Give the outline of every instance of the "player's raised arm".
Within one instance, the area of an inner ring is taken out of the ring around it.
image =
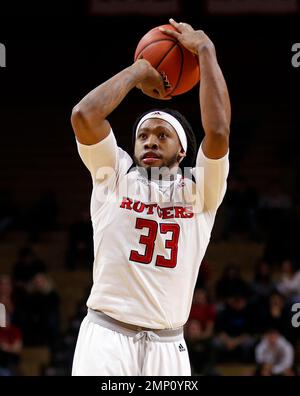
[[[225,80],[218,63],[214,45],[207,35],[201,30],[195,31],[189,24],[183,23],[178,23],[171,19],[170,22],[177,30],[177,32],[171,30],[161,29],[162,31],[171,36],[177,38],[180,43],[199,57],[201,77],[200,89],[199,94],[201,114],[205,137],[202,144],[202,149],[205,156],[212,159],[217,159],[223,157],[228,151],[231,110],[229,96]]]
[[[71,122],[78,141],[82,144],[87,145],[94,145],[107,137],[110,131],[110,126],[106,118],[121,102],[132,88],[137,87],[149,95],[158,99],[167,99],[164,86],[163,80],[160,74],[152,67],[148,61],[142,59],[137,61],[132,65],[122,71],[87,94],[73,109],[71,118]]]

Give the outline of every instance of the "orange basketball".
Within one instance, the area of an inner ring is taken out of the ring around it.
[[[149,61],[153,67],[161,73],[165,75],[171,87],[167,89],[168,96],[175,96],[186,92],[193,88],[200,80],[200,73],[198,57],[185,48],[174,38],[167,35],[159,30],[159,27],[155,27],[142,37],[137,46],[134,57],[135,62],[138,59],[143,58]],[[176,30],[173,26],[168,24],[169,25],[162,25],[162,27],[172,30]]]

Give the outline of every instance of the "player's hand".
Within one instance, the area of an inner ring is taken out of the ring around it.
[[[205,33],[201,30],[194,30],[192,26],[186,23],[181,23],[183,22],[178,23],[172,19],[168,20],[172,26],[176,28],[177,31],[175,31],[161,27],[160,30],[164,33],[170,36],[175,38],[187,49],[191,52],[198,55],[204,47],[208,47],[214,49],[214,44]]]
[[[135,86],[139,89],[145,94],[156,99],[167,100],[172,98],[167,95],[166,91],[167,85],[166,87],[166,82],[161,74],[154,68],[152,66],[146,59],[136,60],[136,64],[139,63],[143,67],[142,76],[140,82]]]

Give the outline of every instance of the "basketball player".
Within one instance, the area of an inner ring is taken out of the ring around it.
[[[88,313],[81,325],[74,357],[72,375],[119,376],[191,375],[188,353],[183,336],[183,326],[188,319],[194,289],[201,261],[208,245],[217,209],[224,197],[229,166],[228,149],[230,118],[230,101],[225,81],[217,61],[214,45],[203,31],[195,31],[190,25],[169,20],[178,31],[163,30],[167,34],[176,38],[184,46],[199,57],[201,80],[199,97],[202,120],[205,136],[197,153],[195,139],[190,125],[180,113],[169,109],[148,112],[138,118],[133,129],[134,151],[134,162],[127,153],[118,147],[112,128],[106,118],[122,101],[132,88],[137,87],[145,94],[158,99],[169,99],[165,90],[163,78],[146,60],[139,60],[93,90],[73,108],[72,119],[80,157],[92,175],[93,189],[91,200],[91,215],[94,232],[94,253],[93,286],[87,303]],[[180,194],[183,189],[196,192],[202,199],[202,207],[185,203]],[[193,169],[190,177],[183,178],[180,169],[184,165],[193,165],[197,154],[196,168],[204,169],[204,177]],[[116,198],[119,187],[125,180],[131,191]],[[154,168],[161,172],[158,178],[150,177]],[[165,177],[167,168],[170,177]]]

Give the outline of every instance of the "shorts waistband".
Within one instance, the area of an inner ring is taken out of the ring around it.
[[[102,312],[98,311],[88,308],[87,319],[91,322],[97,324],[110,330],[115,331],[127,336],[134,338],[134,342],[144,338],[144,339],[148,341],[165,342],[171,342],[178,341],[182,340],[183,336],[183,327],[175,329],[161,329],[161,330],[142,327],[121,322],[107,315]]]

